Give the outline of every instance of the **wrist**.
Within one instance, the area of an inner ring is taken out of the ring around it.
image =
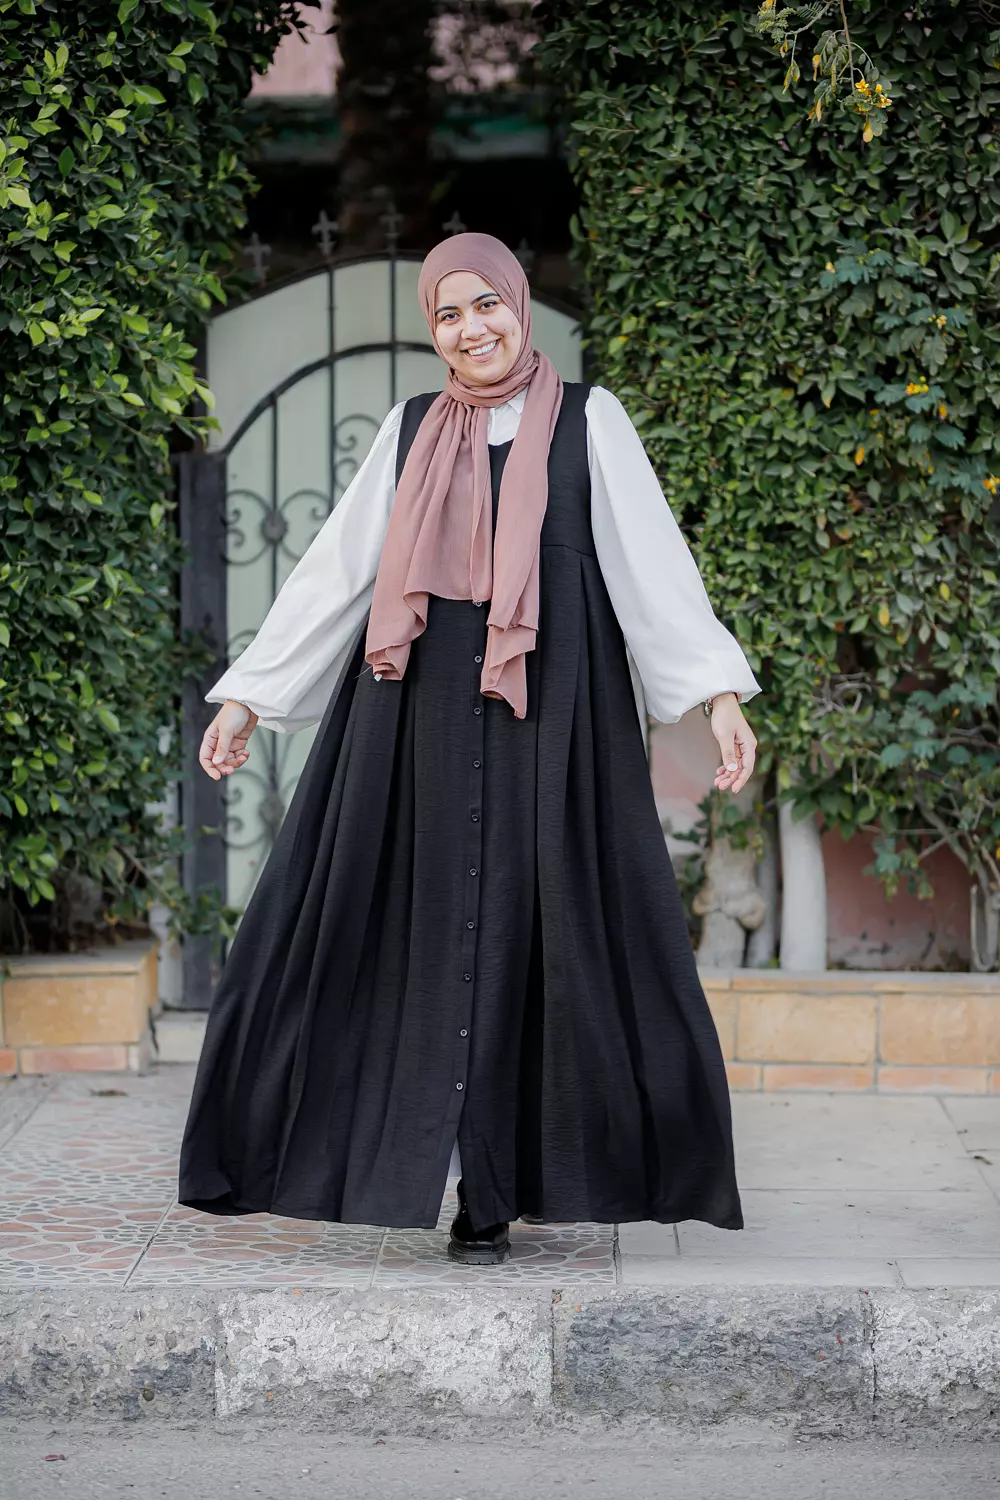
[[[706,716],[710,716],[716,705],[722,703],[724,700],[732,698],[738,706],[740,702],[740,692],[732,690],[726,691],[717,693],[708,697],[703,705]]]

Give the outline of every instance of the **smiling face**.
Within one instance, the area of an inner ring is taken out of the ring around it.
[[[440,355],[467,385],[487,385],[501,380],[513,367],[522,346],[522,328],[514,313],[482,277],[473,272],[455,271],[438,281],[434,302],[434,335]]]

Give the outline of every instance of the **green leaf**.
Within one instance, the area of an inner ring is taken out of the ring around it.
[[[10,646],[10,634],[9,627],[6,622],[0,621],[0,646],[5,648]]]
[[[120,733],[121,727],[118,717],[110,708],[105,705],[100,705],[97,709],[97,717],[104,726],[111,731],[116,733]]]
[[[157,105],[165,103],[164,95],[157,89],[150,85],[142,85],[132,84],[131,87],[134,98],[143,103]]]
[[[72,172],[76,163],[74,152],[68,145],[60,154],[57,160],[57,164],[60,172],[64,178],[69,176]]]

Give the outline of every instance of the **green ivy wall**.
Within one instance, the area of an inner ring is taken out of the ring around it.
[[[812,90],[782,91],[783,66],[745,26],[754,9],[714,8],[683,0],[657,7],[638,0],[546,0],[543,66],[568,100],[574,168],[582,199],[575,237],[588,297],[586,328],[594,375],[622,396],[640,429],[719,612],[738,634],[766,688],[751,708],[767,772],[784,796],[797,771],[796,798],[843,832],[875,832],[878,871],[891,891],[902,877],[927,894],[926,854],[933,846],[951,848],[987,889],[1000,890],[1000,758],[997,751],[1000,614],[997,479],[1000,468],[1000,32],[976,6],[852,3],[853,33],[875,58],[893,100],[885,135],[866,147],[856,118],[826,111],[820,124],[806,121]]]
[[[0,948],[67,943],[66,883],[75,874],[94,880],[120,920],[142,915],[170,844],[147,807],[161,798],[176,757],[164,751],[163,729],[173,723],[180,682],[192,654],[177,641],[176,592],[180,554],[172,518],[171,443],[197,436],[190,412],[198,395],[192,338],[223,293],[216,273],[230,260],[249,183],[237,115],[254,70],[264,67],[293,21],[290,3],[205,5],[198,0],[123,0],[119,5],[68,0],[0,0],[0,368],[3,390],[0,441]],[[197,923],[169,876],[159,881],[159,895]]]

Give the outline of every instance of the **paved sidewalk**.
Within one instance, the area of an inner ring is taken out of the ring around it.
[[[144,1078],[85,1075],[16,1080],[0,1086],[0,1289],[47,1285],[152,1288],[176,1286],[376,1288],[463,1285],[500,1287],[585,1284],[674,1287],[690,1284],[887,1288],[1000,1287],[1000,1097],[868,1096],[820,1094],[734,1095],[735,1136],[746,1229],[736,1234],[692,1222],[680,1225],[514,1225],[512,1262],[501,1268],[454,1267],[445,1256],[446,1227],[454,1210],[454,1184],[450,1182],[437,1232],[317,1224],[262,1215],[223,1220],[178,1207],[174,1199],[176,1156],[194,1070],[175,1064]]]
[[[460,1269],[446,1258],[446,1231],[455,1203],[449,1183],[437,1231],[315,1224],[262,1215],[225,1220],[180,1209],[174,1200],[176,1160],[193,1070],[178,1064],[145,1078],[79,1076],[17,1081],[0,1089],[0,1417],[62,1421],[284,1424],[339,1433],[485,1439],[515,1432],[637,1424],[687,1434],[737,1428],[850,1438],[927,1435],[978,1440],[1000,1438],[1000,1098],[737,1094],[734,1099],[738,1168],[748,1228],[735,1234],[699,1225],[513,1225],[513,1260],[503,1267]]]

